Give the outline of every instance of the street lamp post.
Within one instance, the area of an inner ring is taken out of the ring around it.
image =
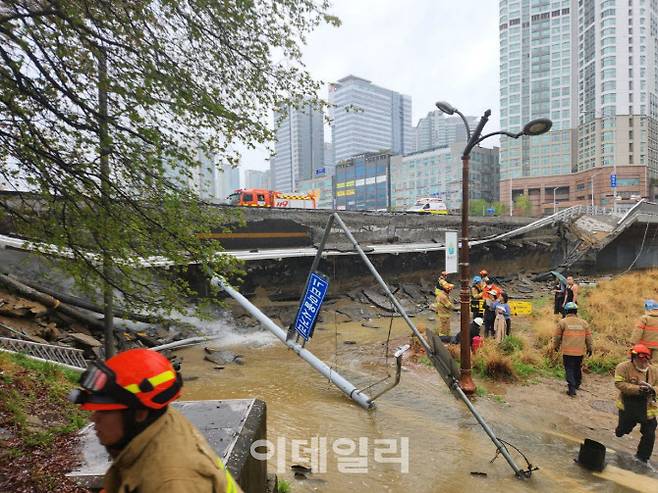
[[[491,114],[491,110],[486,110],[472,134],[466,118],[461,112],[445,101],[436,102],[437,108],[448,115],[459,114],[466,127],[468,141],[462,153],[462,192],[461,217],[462,223],[460,245],[460,257],[459,261],[461,281],[460,298],[460,354],[461,358],[460,377],[460,386],[467,395],[475,392],[475,386],[472,380],[471,370],[470,337],[469,331],[470,319],[470,304],[469,239],[469,164],[470,154],[473,148],[489,137],[496,135],[505,135],[515,139],[525,135],[532,136],[542,134],[550,130],[552,123],[550,119],[537,119],[526,124],[521,132],[515,133],[504,131],[493,132],[482,136],[482,132]]]
[[[510,195],[509,193],[510,200],[509,205],[510,203],[510,209],[509,214],[511,218],[513,215],[513,179],[511,175],[511,169],[510,171]]]

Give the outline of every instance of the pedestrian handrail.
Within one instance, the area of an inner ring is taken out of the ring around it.
[[[21,340],[12,338],[0,337],[0,351],[22,354],[33,359],[57,364],[77,371],[81,371],[87,368],[87,363],[84,357],[84,351],[80,349]]]

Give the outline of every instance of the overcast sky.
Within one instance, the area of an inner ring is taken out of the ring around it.
[[[309,36],[308,44],[304,50],[304,60],[312,76],[326,84],[351,74],[365,78],[380,86],[412,96],[412,124],[433,109],[437,100],[447,100],[467,115],[481,115],[485,109],[492,109],[492,118],[486,128],[490,131],[499,129],[498,72],[498,2],[494,0],[406,0],[334,0],[331,12],[341,18],[342,24],[339,28],[322,26]],[[264,150],[243,153],[242,169],[269,169]],[[325,84],[321,97],[328,98]],[[330,141],[330,135],[326,132],[325,140]]]

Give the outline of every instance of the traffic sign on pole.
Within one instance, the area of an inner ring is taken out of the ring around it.
[[[307,342],[312,335],[317,318],[328,288],[329,281],[327,277],[318,272],[312,272],[308,280],[303,298],[300,305],[295,319],[294,326],[295,331],[304,338]]]
[[[617,186],[617,175],[615,174],[611,174],[610,177],[610,184],[611,188],[616,188]]]

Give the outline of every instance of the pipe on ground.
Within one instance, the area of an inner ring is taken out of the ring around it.
[[[219,287],[225,291],[266,328],[316,370],[324,376],[350,398],[365,409],[372,409],[374,405],[366,394],[359,392],[357,388],[338,373],[333,370],[311,352],[304,348],[299,344],[292,340],[286,341],[287,333],[277,325],[241,294],[220,277],[214,276],[211,280],[211,284]]]

